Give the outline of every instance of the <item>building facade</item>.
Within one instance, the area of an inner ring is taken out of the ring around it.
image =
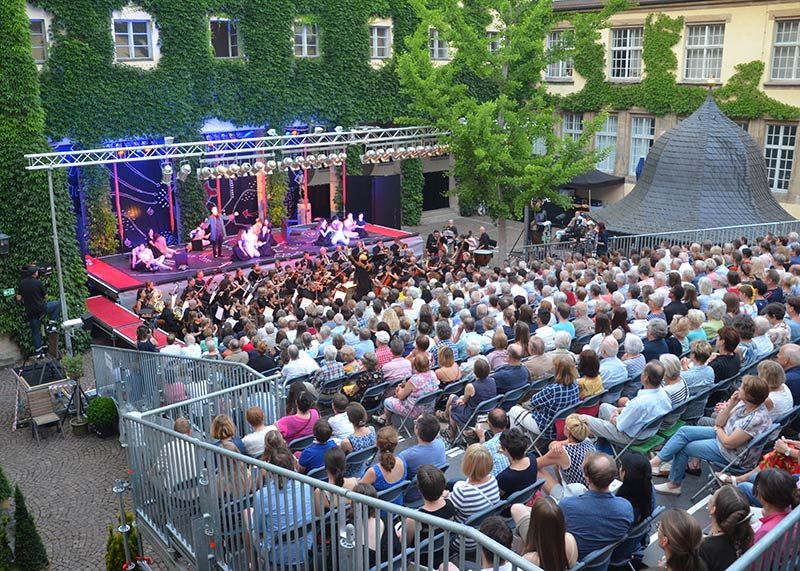
[[[611,88],[640,85],[647,77],[646,55],[648,16],[652,24],[653,14],[662,14],[675,22],[676,41],[670,48],[675,61],[673,68],[676,98],[680,96],[680,88],[705,85],[724,86],[739,72],[736,66],[756,61],[764,62],[762,75],[757,80],[757,89],[776,102],[800,109],[800,3],[787,1],[709,0],[681,1],[659,0],[641,0],[635,6],[610,17],[610,27],[599,32],[605,58],[603,72],[605,81]],[[625,185],[594,199],[593,203],[617,201],[634,186],[638,164],[659,136],[685,118],[689,113],[655,113],[642,106],[607,108],[608,116],[594,138],[595,149],[607,149],[607,156],[596,165],[599,170],[627,178]],[[762,146],[767,164],[770,189],[779,201],[790,205],[800,203],[800,164],[798,132],[798,115],[785,117],[729,115]],[[587,80],[574,67],[570,58],[549,65],[544,78],[550,93],[569,99],[587,88]],[[562,136],[579,136],[584,123],[594,118],[601,109],[572,111],[564,109],[559,127]],[[604,2],[577,0],[555,0],[555,9],[565,13],[598,11]],[[557,45],[561,37],[573,29],[572,21],[565,19],[549,34],[548,45]],[[664,42],[664,37],[652,37],[651,41]]]

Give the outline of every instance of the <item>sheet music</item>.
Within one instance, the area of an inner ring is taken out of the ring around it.
[[[274,312],[274,310],[273,309],[269,307],[265,307],[263,311],[264,316],[266,317],[268,321],[272,320]]]
[[[305,310],[309,305],[313,305],[314,304],[313,300],[312,300],[308,298],[303,298],[300,302],[300,307]]]
[[[221,321],[224,315],[224,308],[222,307],[217,307],[217,309],[215,313],[215,318],[220,321]]]
[[[253,297],[252,292],[245,297],[244,302],[245,305],[249,305],[252,300]]]
[[[334,295],[334,301],[339,300],[345,301],[346,297],[346,293],[341,291],[336,291]]]

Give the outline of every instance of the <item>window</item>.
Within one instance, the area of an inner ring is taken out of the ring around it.
[[[567,113],[563,115],[562,125],[563,137],[566,138],[570,138],[574,141],[576,141],[580,138],[582,131],[582,114]]]
[[[724,24],[709,24],[705,25],[695,25],[687,27],[685,46],[685,57],[684,80],[707,80],[711,78],[719,79],[721,75],[721,68],[725,28]]]
[[[29,27],[30,31],[32,52],[33,58],[36,63],[44,63],[47,53],[47,46],[45,24],[44,20],[29,20]]]
[[[611,78],[622,79],[635,79],[641,77],[641,64],[643,40],[643,28],[621,28],[612,30],[611,73]]]
[[[738,126],[743,130],[746,132],[749,132],[749,121],[734,121],[736,124]]]
[[[433,60],[449,60],[449,47],[447,41],[440,37],[438,30],[432,28],[429,32],[429,57]]]
[[[788,192],[797,139],[797,125],[773,124],[768,124],[765,146],[765,156],[768,172],[769,186],[773,192]]]
[[[604,123],[596,133],[595,142],[596,149],[600,151],[609,149],[608,155],[597,164],[597,168],[602,171],[609,172],[614,172],[616,160],[617,132],[618,132],[618,117],[615,115],[609,115]]]
[[[319,53],[318,40],[318,24],[294,23],[294,52],[296,57],[309,58],[318,57]]]
[[[370,55],[371,59],[386,59],[390,58],[391,52],[391,28],[388,26],[379,26],[370,26]]]
[[[646,157],[654,141],[655,136],[655,118],[649,117],[633,117],[631,128],[631,149],[629,171],[629,175],[635,175],[637,166],[640,159]]]
[[[115,53],[117,61],[151,59],[150,21],[122,20],[114,20]]]
[[[547,154],[546,139],[543,137],[535,137],[533,144],[533,154],[536,155],[543,156]]]
[[[223,19],[215,19],[210,22],[211,32],[211,41],[215,57],[220,58],[235,58],[240,56],[239,47],[237,22]]]
[[[772,60],[771,79],[776,80],[800,80],[800,20],[784,20],[776,22],[776,29]]]
[[[547,65],[546,72],[546,78],[551,79],[566,79],[572,77],[572,63],[571,59],[557,61]],[[548,52],[561,47],[562,37],[562,31],[552,31],[547,35],[546,45]]]
[[[488,45],[488,49],[490,53],[495,53],[500,49],[501,45],[501,40],[500,33],[495,31],[487,31]]]

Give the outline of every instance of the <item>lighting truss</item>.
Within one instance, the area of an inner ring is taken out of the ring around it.
[[[362,146],[368,150],[375,148],[398,148],[402,146],[443,147],[438,141],[448,133],[428,126],[385,128],[365,128],[343,131],[224,140],[107,148],[87,150],[79,150],[24,155],[28,162],[25,170],[41,170],[154,160],[171,161],[199,157],[203,163],[233,163],[242,161],[267,160],[278,155],[291,159],[301,168],[319,168],[311,164],[304,166],[297,160],[312,154],[318,157],[324,153],[329,159],[329,164],[337,163],[330,154],[338,154],[353,146]],[[319,161],[320,166],[326,161]]]

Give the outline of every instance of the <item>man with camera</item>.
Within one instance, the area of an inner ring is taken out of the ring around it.
[[[47,332],[57,331],[57,320],[61,313],[61,300],[46,301],[47,294],[44,285],[40,279],[41,268],[34,265],[23,268],[22,277],[19,283],[16,299],[22,302],[25,308],[25,313],[31,329],[31,336],[34,348],[37,353],[45,349],[42,342],[41,327],[42,317],[48,316]]]

